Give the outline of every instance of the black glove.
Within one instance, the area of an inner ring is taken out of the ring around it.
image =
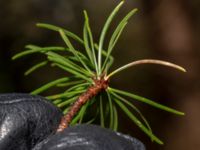
[[[34,147],[36,143],[40,142],[48,136],[56,131],[62,115],[61,111],[54,106],[44,98],[39,96],[32,96],[28,94],[1,94],[0,97],[0,150],[30,150]]]
[[[94,125],[78,125],[76,126],[67,128],[64,131],[51,136],[42,142],[37,145],[33,150],[145,150],[144,146],[141,142],[136,139],[126,135],[116,132],[114,132],[108,129],[102,128],[98,126]]]
[[[2,94],[0,97],[0,150],[145,150],[144,145],[139,141],[129,136],[106,129],[93,125],[81,125],[70,127],[59,133],[55,133],[59,123],[62,116],[61,111],[54,106],[44,98],[39,96],[33,96],[26,94]]]

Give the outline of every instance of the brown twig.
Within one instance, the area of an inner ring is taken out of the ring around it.
[[[57,132],[61,132],[62,131],[69,126],[70,123],[74,117],[78,112],[83,105],[89,100],[101,92],[101,91],[106,90],[106,89],[108,86],[108,80],[106,80],[103,78],[98,80],[96,78],[94,81],[94,85],[89,87],[85,93],[81,94],[75,102],[71,107],[66,115],[62,117],[60,124],[57,130]]]

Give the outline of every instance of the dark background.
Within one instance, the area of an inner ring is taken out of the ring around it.
[[[115,27],[119,20],[131,9],[137,7],[139,11],[129,22],[116,47],[114,53],[116,60],[114,68],[134,60],[146,58],[153,58],[165,60],[184,66],[188,72],[184,74],[172,69],[153,65],[139,66],[125,71],[120,75],[114,77],[111,83],[115,86],[155,100],[158,102],[171,106],[185,112],[187,116],[181,117],[158,110],[152,108],[145,105],[138,105],[142,110],[149,121],[156,135],[164,141],[165,145],[161,146],[151,142],[148,137],[141,132],[135,125],[122,115],[120,117],[120,131],[129,134],[138,138],[145,143],[148,150],[198,150],[200,146],[200,91],[200,80],[199,76],[200,72],[200,50],[200,0],[127,0],[111,27]],[[119,0],[46,0],[0,0],[0,93],[13,92],[29,92],[37,87],[62,74],[59,70],[44,69],[24,78],[23,73],[30,65],[35,63],[41,56],[29,57],[15,61],[11,61],[11,57],[16,53],[24,50],[24,45],[32,43],[43,46],[56,45],[62,43],[60,38],[54,33],[34,27],[36,22],[42,22],[49,23],[61,26],[82,36],[83,15],[82,10],[86,9],[89,14],[92,28],[96,41],[106,18],[113,8],[118,4]]]

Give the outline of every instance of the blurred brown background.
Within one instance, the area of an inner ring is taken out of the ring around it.
[[[123,16],[130,10],[135,7],[139,8],[139,12],[130,20],[128,25],[121,37],[117,45],[113,54],[116,58],[114,68],[134,60],[145,58],[153,58],[165,60],[184,66],[187,70],[186,75],[175,70],[163,67],[151,65],[141,66],[130,69],[112,79],[112,84],[121,89],[126,89],[135,93],[152,99],[185,112],[186,116],[180,117],[143,105],[138,105],[148,119],[156,135],[164,141],[165,145],[161,146],[151,142],[148,137],[141,132],[138,128],[122,115],[120,118],[121,124],[120,131],[129,134],[138,138],[145,143],[147,150],[200,150],[200,109],[200,50],[200,0],[126,0],[126,2],[112,25],[114,27]],[[28,92],[62,73],[58,71],[51,71],[51,69],[43,69],[27,77],[23,77],[23,73],[30,65],[35,63],[40,56],[30,57],[12,62],[10,59],[14,54],[23,50],[24,45],[31,43],[43,46],[52,45],[57,45],[62,43],[59,37],[52,32],[36,28],[35,22],[44,22],[62,26],[82,36],[83,15],[82,10],[86,9],[89,14],[92,28],[96,41],[99,35],[106,18],[111,11],[117,4],[120,0],[41,0],[0,0],[0,93],[11,92]]]

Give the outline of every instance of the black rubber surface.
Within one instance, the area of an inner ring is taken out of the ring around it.
[[[37,143],[41,141],[51,134],[56,130],[61,118],[62,114],[60,110],[59,110],[44,98],[39,96],[32,96],[28,94],[18,94],[15,93],[11,94],[0,94],[0,150],[31,150],[35,145]]]
[[[138,140],[129,136],[121,134],[121,133],[110,131],[112,130],[102,128],[98,126],[92,125],[76,125],[78,126],[71,127],[66,129],[62,132],[54,135],[48,138],[39,144],[33,149],[36,150],[145,150],[145,148],[143,144]]]
[[[129,136],[93,125],[79,125],[65,129],[63,132],[54,134],[62,117],[62,112],[44,98],[39,96],[32,96],[28,94],[18,94],[14,93],[12,94],[0,94],[0,150],[145,150],[144,145],[138,140]]]

